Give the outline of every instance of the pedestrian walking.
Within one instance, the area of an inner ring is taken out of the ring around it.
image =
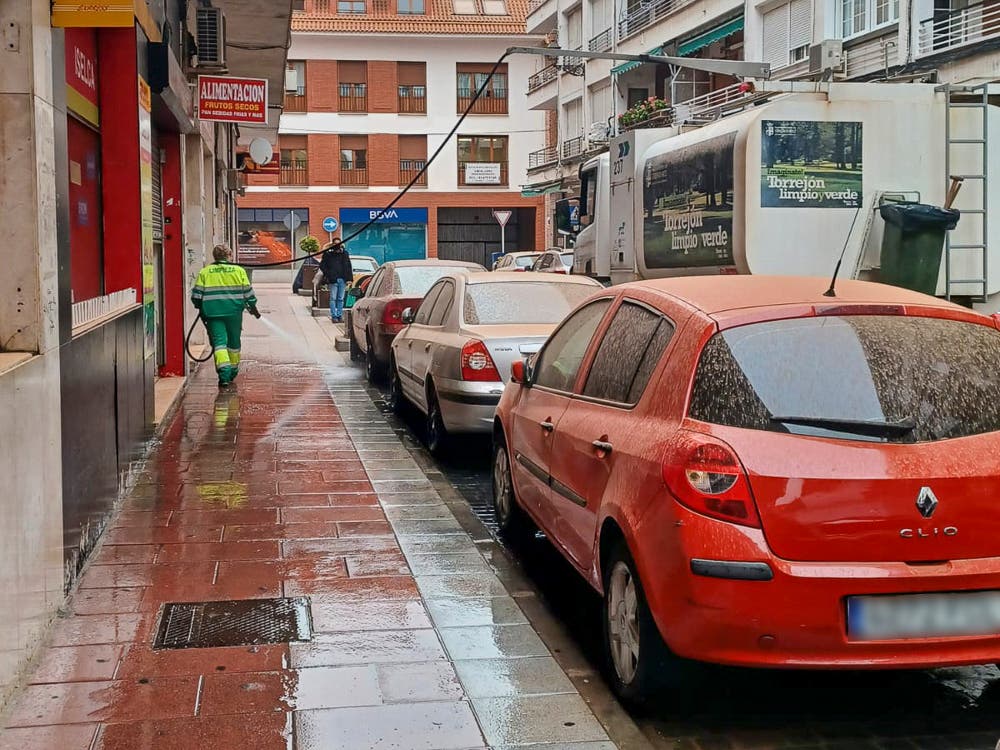
[[[331,320],[335,323],[342,323],[346,288],[353,279],[353,270],[349,255],[345,250],[345,246],[339,238],[336,238],[324,248],[324,253],[320,262],[320,267],[330,290],[330,308]]]
[[[219,386],[223,388],[231,385],[237,376],[241,357],[241,335],[243,311],[248,309],[254,317],[261,318],[256,305],[257,301],[245,269],[231,263],[232,253],[226,245],[216,245],[213,250],[214,263],[201,269],[191,295],[191,299],[205,323],[214,354],[214,360],[219,380]]]

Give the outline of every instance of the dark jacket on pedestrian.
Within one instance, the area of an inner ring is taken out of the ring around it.
[[[344,250],[342,244],[338,244],[324,253],[320,262],[320,267],[327,282],[330,283],[334,282],[338,279],[342,279],[350,283],[353,279],[353,270],[349,255]]]

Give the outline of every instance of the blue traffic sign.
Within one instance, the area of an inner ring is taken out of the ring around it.
[[[324,218],[322,224],[323,230],[329,232],[335,232],[339,225],[338,221],[335,217],[329,216]]]

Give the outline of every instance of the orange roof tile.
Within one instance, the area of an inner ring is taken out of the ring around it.
[[[291,28],[295,32],[363,33],[414,34],[526,35],[527,0],[506,0],[509,15],[500,16],[479,14],[455,14],[451,0],[426,0],[427,14],[397,14],[395,0],[368,0],[368,11],[363,14],[338,14],[334,12],[320,12],[315,8],[306,12],[297,12],[292,15]],[[329,7],[336,9],[336,0],[330,0]]]

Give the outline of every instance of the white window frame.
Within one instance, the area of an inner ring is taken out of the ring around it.
[[[847,41],[893,25],[899,23],[900,0],[885,0],[890,15],[889,19],[880,23],[876,22],[878,6],[881,0],[836,0],[835,6],[836,12],[836,27],[838,38]],[[856,17],[858,8],[864,8],[864,22],[861,30],[855,30],[852,23],[851,33],[846,33],[844,11],[849,3],[852,9],[852,18]]]

